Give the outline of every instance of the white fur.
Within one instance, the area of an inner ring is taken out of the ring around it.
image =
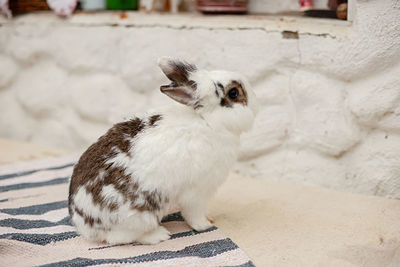
[[[104,198],[106,203],[118,203],[120,207],[123,204],[124,200],[124,196],[119,192],[115,189],[114,185],[107,185],[103,187],[101,193]]]
[[[82,206],[88,213],[105,221],[112,230],[106,233],[99,231],[97,240],[103,239],[110,243],[120,243],[138,241],[142,243],[153,244],[169,238],[169,232],[159,226],[158,221],[169,212],[170,207],[180,206],[184,217],[188,224],[196,230],[204,230],[212,226],[206,217],[208,200],[225,180],[238,155],[240,133],[250,128],[257,112],[257,105],[254,93],[245,78],[236,73],[221,71],[197,71],[189,76],[197,83],[196,97],[201,100],[202,107],[197,109],[179,104],[175,104],[147,114],[148,117],[155,114],[160,114],[163,118],[156,122],[155,127],[148,127],[131,140],[132,145],[129,153],[119,153],[106,162],[125,168],[125,174],[130,175],[139,186],[140,190],[152,191],[157,190],[169,199],[168,205],[164,205],[160,211],[156,213],[133,211],[123,204],[121,195],[110,185],[103,188],[102,194],[109,199],[122,204],[113,214],[105,209],[101,210],[93,203],[89,194],[81,187],[75,197],[74,202]],[[215,81],[225,86],[233,80],[240,80],[244,86],[248,96],[248,105],[234,104],[232,108],[220,107],[220,101],[215,93]],[[92,236],[94,230],[83,224],[81,219],[74,216],[73,220],[82,233],[87,236]],[[136,203],[140,204],[144,199],[138,198]],[[162,59],[162,64],[168,64]]]
[[[87,239],[97,241],[107,241],[107,243],[113,244],[128,243],[138,239],[147,233],[152,231],[158,227],[158,218],[156,214],[149,212],[141,212],[136,210],[132,210],[128,202],[121,205],[117,210],[112,212],[105,208],[102,209],[97,205],[93,203],[91,194],[86,192],[86,189],[82,186],[78,191],[74,198],[74,203],[79,203],[78,208],[79,208],[85,211],[85,215],[89,215],[93,218],[99,218],[102,222],[101,227],[94,225],[94,227],[88,226],[84,221],[84,219],[75,212],[72,218],[72,220],[80,233]],[[119,201],[121,200],[121,195],[111,186],[105,186],[102,191],[102,194]],[[157,242],[164,240],[165,233],[160,233],[161,239]],[[103,231],[104,228],[112,229],[109,231]]]

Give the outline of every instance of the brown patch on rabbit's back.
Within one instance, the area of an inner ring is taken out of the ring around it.
[[[138,118],[134,119],[116,124],[104,135],[99,138],[97,142],[93,144],[84,152],[75,166],[74,169],[70,185],[70,195],[76,193],[79,186],[84,184],[89,181],[95,179],[98,175],[100,171],[104,171],[111,166],[105,162],[117,154],[116,147],[122,152],[128,153],[131,143],[130,139],[134,137],[145,128],[144,122]]]
[[[168,200],[158,192],[141,191],[139,186],[131,176],[125,172],[125,168],[120,166],[116,166],[107,161],[111,159],[119,153],[125,153],[130,157],[129,151],[131,147],[131,141],[141,132],[150,127],[156,127],[158,121],[162,119],[161,115],[153,115],[145,122],[138,118],[116,124],[104,135],[98,139],[98,141],[89,147],[82,155],[74,169],[70,184],[69,201],[69,209],[71,217],[75,211],[86,223],[92,226],[96,219],[86,215],[82,209],[78,211],[73,199],[74,196],[82,186],[89,195],[90,192],[94,204],[98,205],[101,210],[105,208],[112,212],[117,210],[120,204],[111,198],[105,199],[102,193],[103,188],[108,185],[112,185],[114,190],[122,195],[124,204],[129,201],[132,209],[137,209],[141,211],[153,211],[161,209],[161,203]]]
[[[130,141],[132,141],[129,139],[133,138],[140,132],[145,128],[145,123],[144,125],[143,121],[138,118],[129,121],[116,124],[114,126],[109,132],[110,132],[106,138],[111,140],[110,141],[114,143],[115,143],[118,148],[123,152],[128,153],[129,150],[131,145]]]

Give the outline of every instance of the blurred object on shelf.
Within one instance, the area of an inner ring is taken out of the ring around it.
[[[137,10],[138,8],[138,0],[107,0],[107,8],[111,10]]]
[[[240,14],[247,13],[248,9],[247,10],[248,0],[197,0],[197,2],[196,9],[201,12],[206,13],[213,13],[220,14],[224,13],[231,14]]]
[[[174,13],[178,13],[179,9],[179,5],[181,4],[181,0],[165,0],[163,4],[162,11]],[[156,8],[156,2],[159,2],[156,0],[140,0],[139,5],[139,9],[142,11],[148,12],[152,12],[159,9]]]
[[[321,6],[320,6],[315,7],[315,4],[313,9],[304,10],[304,14],[305,16],[321,18],[329,18],[346,20],[347,18],[347,0],[329,0],[327,6],[328,9],[324,8],[323,10]],[[302,0],[299,1],[302,2]]]
[[[50,10],[50,8],[47,3],[46,0],[12,0],[10,1],[9,2],[9,7],[13,15],[16,15],[34,11],[39,11]]]
[[[313,9],[314,5],[313,7],[313,1],[311,0],[299,0],[300,10],[301,11],[305,11]]]
[[[6,16],[7,18],[11,18],[12,16],[11,9],[10,11],[9,5],[9,1],[7,0],[0,0],[0,14],[2,14]]]
[[[181,1],[179,0],[166,0],[165,2],[164,11],[168,11],[172,13],[178,13],[179,7]]]
[[[308,17],[322,18],[326,18],[337,19],[335,10],[321,9],[312,9],[310,10],[306,10],[304,13],[304,15]]]
[[[14,15],[24,14],[25,13],[39,11],[44,11],[53,10],[57,15],[62,16],[70,16],[74,11],[77,5],[77,0],[16,0],[10,0],[12,1],[4,0],[0,0],[0,13],[5,14],[9,19]]]
[[[336,14],[337,18],[344,20],[347,20],[347,18],[348,4],[346,3],[343,3],[339,4],[336,10]]]
[[[50,8],[58,15],[60,16],[67,17],[71,16],[75,9],[77,5],[77,0],[47,0],[47,3]]]
[[[101,10],[105,10],[106,8],[106,0],[80,0],[81,5],[80,5],[82,10],[88,11]]]
[[[329,0],[328,3],[328,7],[333,10],[335,10],[336,17],[339,19],[343,20],[347,20],[347,11],[348,9],[347,0]]]
[[[155,0],[140,0],[139,5],[139,10],[147,12],[153,12],[155,9]]]
[[[328,7],[331,9],[337,9],[338,5],[342,2],[344,1],[336,0],[328,0]]]

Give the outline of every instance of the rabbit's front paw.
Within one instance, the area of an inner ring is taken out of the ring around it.
[[[194,230],[199,231],[203,231],[208,229],[212,227],[214,226],[210,223],[210,222],[206,217],[202,217],[200,218],[196,218],[198,219],[188,221],[188,223]]]

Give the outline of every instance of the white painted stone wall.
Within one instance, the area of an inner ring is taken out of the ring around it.
[[[67,148],[80,149],[87,146],[121,118],[149,108],[168,103],[169,99],[158,92],[158,86],[166,81],[156,64],[156,59],[163,55],[181,57],[208,69],[223,68],[242,72],[248,76],[259,97],[262,107],[253,131],[243,136],[243,148],[240,163],[234,167],[239,172],[253,177],[330,187],[340,190],[400,198],[400,21],[400,2],[395,0],[366,1],[360,0],[355,3],[353,24],[291,19],[264,20],[242,17],[202,18],[135,15],[123,21],[117,16],[99,16],[77,15],[67,21],[57,19],[51,14],[23,16],[10,22],[0,20],[0,136]],[[283,30],[298,31],[298,39],[283,38],[297,34],[282,34]]]

